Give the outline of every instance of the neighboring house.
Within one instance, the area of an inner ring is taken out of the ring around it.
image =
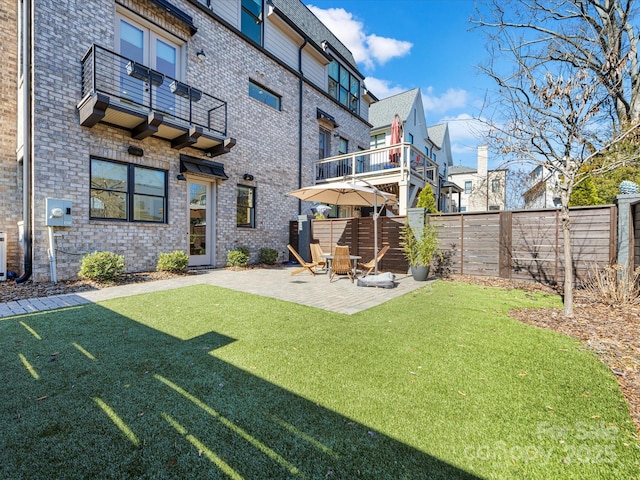
[[[128,271],[154,270],[159,253],[180,250],[190,254],[190,265],[225,265],[228,250],[247,245],[254,260],[262,247],[286,251],[289,221],[302,211],[299,201],[285,193],[315,182],[314,170],[319,150],[348,153],[369,147],[369,103],[375,100],[366,90],[352,54],[299,0],[95,0],[88,2],[42,0],[31,2],[0,0],[4,67],[0,75],[0,203],[3,212],[0,229],[6,236],[8,269],[18,272],[20,281],[74,278],[83,253],[104,250],[124,255]]]
[[[488,170],[488,146],[482,146],[478,148],[477,169],[464,166],[456,165],[449,168],[449,181],[458,186],[461,191],[458,202],[454,204],[455,211],[463,212],[468,211],[479,211],[504,210],[506,203],[506,169]]]
[[[401,215],[406,214],[406,209],[415,205],[419,192],[428,183],[432,185],[436,199],[438,190],[437,165],[430,157],[434,144],[429,140],[420,90],[414,89],[374,102],[369,109],[369,120],[372,126],[370,140],[368,149],[362,148],[356,153],[345,155],[340,151],[329,156],[320,156],[316,170],[316,183],[328,183],[342,181],[346,178],[376,186],[381,190],[395,194],[398,198],[398,204],[394,211]],[[393,120],[397,114],[401,124],[400,144],[394,148],[391,140]],[[358,212],[343,208],[343,216],[358,215]],[[359,211],[364,216],[370,213],[370,209],[364,208]]]
[[[438,164],[438,174],[439,194],[437,200],[438,209],[443,213],[453,212],[454,194],[460,193],[456,185],[448,181],[449,168],[453,166],[453,160],[450,143],[449,129],[447,123],[443,123],[438,125],[427,127],[428,135],[430,141],[433,145],[431,152],[431,159]]]
[[[558,185],[559,183],[558,173],[551,171],[542,165],[538,165],[528,174],[528,189],[523,193],[524,205],[524,209],[533,209],[556,208],[561,206],[560,194]]]

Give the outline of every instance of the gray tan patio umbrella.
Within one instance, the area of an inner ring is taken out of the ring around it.
[[[377,235],[377,221],[379,214],[378,205],[382,211],[382,206],[396,203],[396,196],[386,192],[382,192],[376,188],[345,182],[338,182],[334,183],[318,184],[311,186],[301,188],[287,194],[305,201],[316,202],[320,202],[333,205],[370,206],[374,206],[374,246],[375,272],[377,275],[377,258],[378,254]]]

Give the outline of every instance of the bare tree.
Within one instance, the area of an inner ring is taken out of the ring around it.
[[[637,11],[635,0],[485,0],[477,9],[477,15],[471,22],[486,29],[490,36],[492,45],[501,45],[505,37],[516,38],[519,54],[526,63],[531,65],[552,63],[563,64],[575,71],[587,71],[595,82],[597,97],[610,99],[608,105],[614,129],[618,134],[640,119],[640,66],[638,60],[638,52]]]
[[[483,114],[490,126],[489,133],[491,145],[509,161],[529,161],[559,175],[563,240],[564,284],[564,315],[573,317],[573,295],[574,273],[572,258],[569,201],[573,189],[590,173],[610,171],[629,159],[623,155],[602,155],[637,129],[628,127],[640,118],[640,76],[636,57],[638,41],[633,25],[634,0],[486,0],[478,10],[478,18],[472,21],[488,33],[490,41],[490,61],[481,69],[497,83],[498,90],[489,105],[489,112]]]

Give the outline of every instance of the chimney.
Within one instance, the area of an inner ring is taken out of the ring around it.
[[[483,145],[478,147],[477,162],[477,175],[483,178],[486,178],[488,173],[488,145]]]

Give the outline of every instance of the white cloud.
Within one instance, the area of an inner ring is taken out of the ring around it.
[[[399,85],[392,86],[390,81],[376,78],[372,77],[365,77],[365,84],[368,90],[379,99],[381,99],[406,91],[406,89]]]
[[[440,96],[434,94],[434,90],[432,86],[422,89],[423,104],[426,112],[429,113],[442,113],[450,110],[463,108],[466,107],[469,100],[469,96],[467,91],[463,89],[450,88]]]
[[[356,19],[353,15],[342,8],[322,9],[309,4],[308,7],[352,53],[357,63],[363,65],[368,69],[374,69],[376,64],[383,65],[390,59],[407,55],[413,46],[411,42],[403,41],[371,34],[366,34],[363,22]]]
[[[477,144],[482,143],[484,135],[487,130],[486,124],[466,113],[463,113],[453,117],[445,117],[438,123],[448,123],[450,137],[452,144],[455,143],[459,145],[473,145],[473,149]]]

